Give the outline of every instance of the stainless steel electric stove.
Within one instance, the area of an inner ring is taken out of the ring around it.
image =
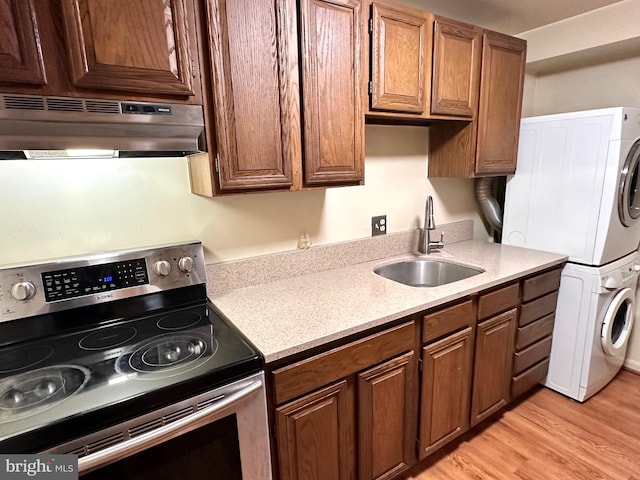
[[[204,255],[200,242],[76,257],[0,269],[0,453],[75,453],[92,464],[89,471],[133,454],[142,449],[138,447],[129,452],[123,446],[158,428],[168,429],[172,422],[181,422],[233,394],[219,395],[216,390],[262,373],[263,360],[256,348],[207,300]],[[91,457],[99,457],[110,450],[119,452],[107,460],[91,463]],[[263,380],[260,403],[264,404]],[[152,412],[160,412],[158,421]]]

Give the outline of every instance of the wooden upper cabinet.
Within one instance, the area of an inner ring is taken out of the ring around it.
[[[433,73],[432,81],[431,114],[451,115],[472,117],[477,112],[479,91],[482,44],[482,32],[480,28],[451,20],[437,17],[434,26]]]
[[[205,114],[209,120],[206,127],[211,152],[218,150],[217,160],[191,161],[192,191],[206,196],[265,190],[299,190],[315,187],[362,184],[364,174],[364,119],[360,77],[362,64],[361,33],[362,6],[359,0],[205,0],[206,23],[199,28],[207,40],[202,55],[209,67],[204,76]]]
[[[292,81],[286,52],[289,46],[287,29],[292,27],[288,22],[295,22],[295,9],[287,12],[290,2],[267,0],[206,0],[209,48],[208,52],[212,78],[213,116],[218,154],[218,177],[220,189],[228,191],[264,188],[289,188],[292,184],[292,156],[300,157],[300,134],[299,116],[291,107],[291,98],[298,99],[291,90],[298,87]],[[293,67],[297,68],[294,56]]]
[[[46,84],[46,79],[40,41],[38,20],[32,0],[0,0],[0,83],[38,85]]]
[[[478,120],[478,134],[475,173],[479,175],[495,174],[500,175],[515,173],[521,112],[526,55],[526,41],[494,32],[485,32],[483,38],[483,49],[480,100]]]
[[[526,41],[494,32],[484,31],[483,36],[478,113],[473,116],[471,122],[456,121],[440,123],[431,127],[429,133],[429,150],[428,173],[429,177],[476,177],[505,175],[514,173],[517,161],[517,151],[520,122],[526,51]]]
[[[362,182],[364,167],[364,119],[361,90],[361,31],[362,9],[360,0],[300,0],[300,43],[301,47],[304,141],[304,182],[308,185],[319,185]]]
[[[376,3],[372,3],[371,8],[370,33],[371,37],[371,60],[370,109],[377,110],[422,114],[428,110],[429,98],[429,70],[431,50],[431,27],[434,19],[431,14],[402,7]]]
[[[195,60],[194,46],[189,43],[194,40],[190,35],[193,22],[193,4],[186,0],[61,0],[64,22],[61,26],[66,36],[70,66],[71,83],[77,88],[111,91],[136,92],[152,95],[164,94],[168,95],[189,96],[194,94],[194,68],[191,63]]]

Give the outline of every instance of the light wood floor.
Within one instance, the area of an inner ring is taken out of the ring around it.
[[[623,369],[607,387],[583,404],[541,387],[523,401],[501,415],[492,423],[483,423],[450,446],[446,446],[406,474],[406,480],[467,480],[514,479],[537,480],[640,480],[640,376]]]

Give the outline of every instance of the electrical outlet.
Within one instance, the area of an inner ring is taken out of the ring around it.
[[[386,215],[382,215],[380,216],[376,216],[372,217],[371,222],[371,235],[373,236],[382,235],[387,233],[387,226]]]

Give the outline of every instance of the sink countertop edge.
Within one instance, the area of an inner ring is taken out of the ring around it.
[[[339,339],[390,323],[401,318],[432,308],[563,263],[567,260],[567,256],[475,240],[446,245],[442,251],[427,255],[410,253],[361,263],[335,269],[239,289],[220,295],[209,295],[212,301],[263,353],[266,363],[271,363]],[[462,280],[436,287],[411,287],[382,277],[374,273],[374,268],[391,262],[419,258],[427,258],[484,269],[482,273]]]

